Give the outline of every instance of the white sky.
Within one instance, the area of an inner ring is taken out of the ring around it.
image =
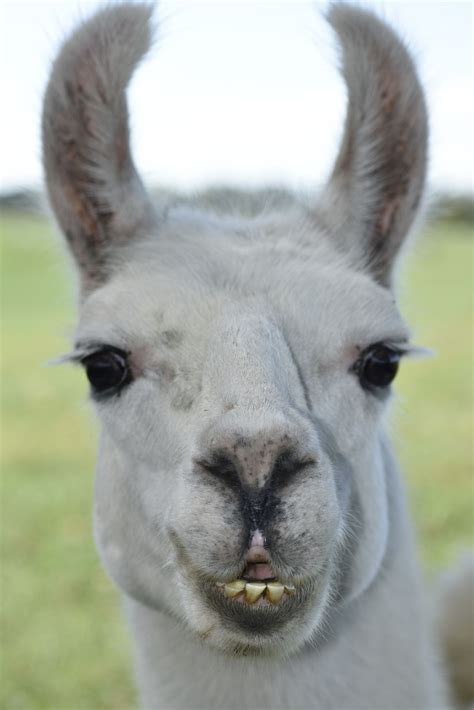
[[[148,60],[139,68],[129,93],[135,160],[146,182],[187,189],[223,181],[235,185],[278,183],[297,189],[322,185],[335,155],[344,117],[344,88],[335,68],[336,60],[332,35],[321,15],[327,3],[264,0],[216,1],[161,0],[156,11],[160,37]],[[397,2],[363,2],[386,16],[409,42],[416,56],[428,96],[432,131],[430,180],[435,189],[473,191],[473,138],[474,116],[473,55],[473,9],[469,1],[437,2]],[[102,3],[67,0],[59,2],[0,2],[0,42],[2,110],[0,116],[0,189],[41,185],[39,131],[41,100],[51,62],[63,37],[81,17],[87,16]]]

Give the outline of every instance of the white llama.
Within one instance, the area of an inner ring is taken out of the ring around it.
[[[242,220],[178,208],[157,214],[136,172],[130,152],[125,90],[133,70],[150,45],[150,6],[115,3],[81,25],[65,43],[55,63],[45,97],[43,121],[44,161],[51,204],[79,268],[81,287],[80,319],[71,358],[85,367],[102,424],[97,475],[94,522],[97,545],[105,567],[122,592],[135,644],[137,682],[144,708],[205,709],[295,708],[391,710],[446,707],[446,692],[426,624],[411,531],[396,465],[382,426],[399,361],[411,350],[409,331],[397,309],[392,289],[394,263],[419,207],[426,173],[427,123],[425,103],[412,60],[392,30],[368,11],[341,4],[332,5],[327,18],[339,37],[349,106],[342,144],[328,184],[314,205]]]

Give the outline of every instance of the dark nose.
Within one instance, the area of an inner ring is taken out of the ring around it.
[[[226,446],[216,447],[205,456],[197,459],[196,463],[202,470],[239,494],[242,502],[243,513],[252,530],[263,529],[267,520],[272,516],[278,503],[279,491],[301,471],[315,464],[315,457],[308,454],[302,456],[299,452],[298,442],[293,440],[289,434],[281,433],[279,435],[261,436],[251,439],[236,436],[226,442]]]

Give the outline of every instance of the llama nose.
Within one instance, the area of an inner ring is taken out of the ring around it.
[[[253,498],[272,484],[278,486],[285,482],[294,474],[310,463],[314,463],[314,458],[307,456],[302,459],[296,455],[294,450],[286,449],[275,455],[271,452],[266,452],[263,448],[259,451],[254,451],[250,448],[244,453],[235,457],[235,450],[230,454],[221,449],[195,459],[195,463],[207,472],[213,474],[222,482],[233,488],[245,489]]]
[[[313,446],[304,446],[303,442],[311,442],[303,430],[292,431],[273,428],[257,435],[246,437],[228,433],[219,436],[215,430],[208,437],[208,441],[211,445],[204,454],[195,459],[196,470],[207,477],[211,476],[222,485],[232,490],[234,496],[238,496],[242,515],[248,530],[254,532],[253,542],[250,546],[253,555],[263,554],[265,564],[263,539],[259,538],[257,532],[265,530],[279,509],[279,494],[284,490],[287,483],[303,469],[316,463],[316,451]],[[252,564],[260,564],[257,560]]]

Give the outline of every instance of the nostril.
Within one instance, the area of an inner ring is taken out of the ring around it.
[[[219,453],[207,458],[201,458],[195,459],[195,464],[203,471],[211,475],[229,485],[236,488],[240,488],[240,479],[236,467],[230,458],[224,454]]]
[[[275,485],[283,485],[300,472],[315,465],[316,461],[314,457],[309,455],[302,457],[296,456],[294,452],[288,450],[279,455],[275,462],[272,473],[272,480]]]
[[[273,463],[268,460],[263,468],[257,456],[244,456],[244,462],[237,461],[224,450],[217,450],[206,455],[194,458],[194,465],[205,474],[209,475],[242,494],[245,489],[252,500],[252,509],[256,506],[263,511],[266,507],[268,496],[272,489],[286,485],[300,472],[315,465],[316,461],[314,456],[308,454],[301,456],[293,447],[280,451]],[[258,500],[253,500],[258,490],[263,494],[257,496]]]

